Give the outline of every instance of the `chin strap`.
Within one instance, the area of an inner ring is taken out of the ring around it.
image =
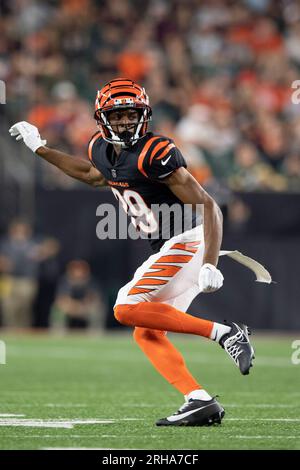
[[[101,113],[101,117],[104,125],[109,131],[111,135],[110,139],[103,134],[103,138],[110,143],[114,144],[119,145],[123,148],[129,147],[133,145],[140,139],[144,136],[140,136],[139,134],[143,125],[146,121],[147,113],[147,108],[143,112],[137,125],[136,131],[133,134],[128,131],[122,131],[121,136],[126,133],[126,135],[130,134],[133,138],[127,142],[114,132],[108,120],[105,115],[105,113]]]

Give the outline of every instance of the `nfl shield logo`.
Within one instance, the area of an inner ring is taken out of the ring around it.
[[[113,178],[116,178],[117,177],[117,173],[115,169],[111,169],[111,173]]]

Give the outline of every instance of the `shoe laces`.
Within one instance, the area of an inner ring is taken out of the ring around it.
[[[224,348],[236,363],[238,358],[243,351],[240,345],[235,344],[240,341],[244,338],[244,333],[240,330],[237,334],[227,339],[224,344]]]

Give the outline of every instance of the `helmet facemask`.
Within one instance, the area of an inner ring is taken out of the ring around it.
[[[152,111],[149,105],[149,99],[144,88],[127,78],[116,78],[105,85],[102,89],[98,91],[95,103],[95,118],[105,140],[113,144],[118,145],[124,148],[129,147],[133,145],[146,134],[148,123],[151,119]],[[121,123],[111,123],[109,119],[109,113],[113,111],[123,111],[129,109],[138,111],[139,117],[136,122],[129,122],[125,124]],[[118,132],[118,126],[122,126],[122,131]]]
[[[127,148],[132,146],[145,135],[144,129],[149,121],[151,120],[151,112],[150,108],[125,107],[116,107],[109,111],[101,112],[97,113],[97,123],[100,127],[102,131],[104,139],[112,144],[119,145],[123,148]],[[137,121],[133,122],[116,124],[110,124],[109,116],[112,111],[122,110],[126,110],[131,109],[138,111],[139,116]],[[118,127],[123,128],[123,130],[119,132]]]

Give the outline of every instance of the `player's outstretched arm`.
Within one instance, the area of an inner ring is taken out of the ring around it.
[[[106,186],[106,181],[102,174],[88,161],[73,157],[65,153],[46,147],[46,140],[42,140],[37,127],[36,127],[24,121],[14,124],[9,131],[12,137],[16,137],[16,140],[23,140],[26,146],[42,158],[55,166],[69,176],[93,186]]]
[[[223,218],[222,213],[219,207],[212,197],[208,194],[188,171],[183,166],[177,170],[173,172],[171,176],[165,179],[164,181],[172,192],[185,204],[192,204],[194,207],[198,204],[203,204],[204,208],[204,233],[205,249],[203,265],[200,271],[199,280],[200,287],[203,287],[203,292],[213,292],[222,286],[223,282],[223,277],[220,271],[215,268],[217,266],[220,248],[222,240],[222,232]]]
[[[106,186],[106,181],[102,174],[88,161],[74,157],[62,152],[43,146],[36,150],[36,153],[42,158],[57,167],[69,176],[95,187],[102,186]]]

